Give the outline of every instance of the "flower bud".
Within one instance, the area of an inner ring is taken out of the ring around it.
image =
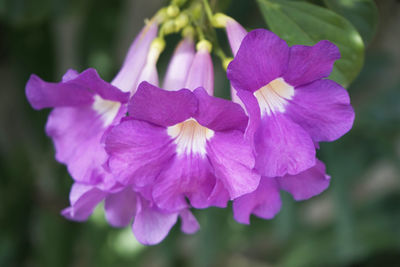
[[[179,13],[180,11],[179,7],[175,5],[171,5],[167,7],[166,12],[169,17],[172,18],[176,17]]]

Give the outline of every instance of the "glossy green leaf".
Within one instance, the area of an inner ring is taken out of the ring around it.
[[[360,71],[363,64],[364,56],[364,45],[361,37],[351,23],[341,16],[325,8],[304,2],[296,2],[284,0],[257,0],[263,16],[271,30],[287,41],[289,45],[301,44],[304,45],[312,45],[321,40],[328,40],[334,43],[339,47],[341,54],[341,59],[335,62],[334,68],[329,78],[332,79],[346,87],[354,80]]]
[[[370,42],[376,31],[378,23],[378,10],[374,1],[372,0],[324,0],[325,3],[330,9],[343,16],[351,22],[359,32],[363,39],[366,44]]]

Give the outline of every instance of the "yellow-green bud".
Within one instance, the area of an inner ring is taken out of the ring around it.
[[[182,35],[184,38],[191,37],[189,38],[194,38],[195,34],[195,31],[193,27],[189,25],[190,26],[186,26],[182,31]]]
[[[164,22],[167,18],[168,14],[167,16],[167,7],[166,9],[165,7],[161,9],[156,13],[155,18],[156,19],[158,23],[160,23]]]
[[[212,50],[212,44],[207,40],[203,40],[199,41],[196,45],[196,47],[197,51],[206,50],[209,52],[213,51]]]
[[[212,21],[212,25],[217,28],[225,28],[228,20],[230,19],[230,17],[222,13],[216,13],[213,17]]]
[[[162,38],[158,37],[154,39],[151,44],[150,50],[155,50],[161,53],[164,49],[166,45],[165,40]]]
[[[175,19],[174,23],[175,22],[176,31],[178,31],[182,29],[186,26],[188,25],[189,21],[189,19],[187,15],[183,13],[182,13]]]
[[[174,20],[169,20],[165,22],[162,26],[161,31],[162,29],[162,34],[168,35],[169,34],[176,32],[176,26]]]
[[[157,61],[160,55],[164,49],[166,44],[165,45],[165,40],[159,37],[157,38],[156,38],[152,41],[147,57],[147,63],[151,63],[151,62],[155,64]]]
[[[227,70],[227,68],[230,63],[233,59],[234,58],[228,57],[230,58],[225,58],[222,63],[224,70]]]
[[[191,9],[190,8],[191,15],[194,20],[196,20],[200,19],[203,13],[203,8],[202,4],[198,3],[194,5],[193,5]]]
[[[168,16],[171,18],[173,18],[177,16],[180,12],[180,10],[178,6],[174,5],[171,5],[167,7],[167,11],[166,11]]]

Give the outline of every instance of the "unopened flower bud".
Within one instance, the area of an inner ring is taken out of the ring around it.
[[[156,21],[160,24],[166,20],[168,16],[167,13],[167,8],[163,8],[161,9],[156,13],[155,17],[154,17]]]
[[[224,70],[227,70],[228,66],[233,59],[232,57],[228,57],[230,58],[225,58],[222,63],[223,65]]]
[[[212,25],[217,28],[225,28],[228,20],[230,19],[230,17],[222,13],[216,13],[213,17],[212,21]]]
[[[164,50],[166,44],[164,39],[157,37],[159,38],[155,38],[152,42],[150,48],[150,52],[152,51],[156,51],[160,53]]]
[[[182,13],[175,19],[174,24],[175,22],[175,27],[176,31],[178,31],[182,29],[186,26],[188,25],[189,21],[189,19],[187,15],[183,13]]]
[[[195,34],[195,31],[193,27],[189,25],[190,26],[186,26],[182,31],[182,36],[186,38],[187,37],[193,38]]]
[[[194,19],[192,20],[196,20],[200,19],[203,13],[203,8],[202,4],[198,3],[194,5],[193,5],[191,9],[190,8],[191,16]]]
[[[162,33],[166,35],[171,34],[175,32],[176,32],[176,28],[175,21],[173,20],[169,20],[165,22],[162,27]]]
[[[168,6],[166,11],[168,16],[171,18],[173,18],[177,16],[179,14],[180,10],[178,6],[174,5],[169,5],[171,6]]]
[[[202,40],[198,42],[196,46],[196,50],[198,51],[205,50],[209,52],[209,54],[212,50],[212,44],[207,40]]]

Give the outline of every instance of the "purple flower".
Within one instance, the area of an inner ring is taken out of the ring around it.
[[[251,171],[254,161],[250,146],[243,140],[243,132],[246,126],[247,118],[239,106],[228,101],[209,96],[203,88],[198,88],[192,92],[186,89],[172,92],[163,90],[144,82],[139,87],[137,92],[131,100],[128,111],[132,118],[124,121],[110,131],[106,139],[106,149],[110,155],[109,164],[110,169],[122,184],[133,184],[139,187],[154,184],[153,197],[159,207],[170,210],[177,210],[187,207],[185,196],[189,199],[192,205],[197,208],[204,208],[210,205],[224,206],[229,198],[235,198],[256,188],[259,177]]]
[[[26,86],[26,94],[29,101],[35,109],[54,108],[49,117],[46,127],[46,132],[54,141],[57,160],[67,165],[69,172],[75,181],[70,193],[70,206],[61,212],[66,218],[77,221],[84,221],[90,216],[94,209],[101,201],[105,200],[105,212],[107,221],[114,227],[124,227],[133,221],[132,230],[139,241],[144,244],[156,244],[163,240],[179,216],[182,221],[182,230],[186,233],[192,233],[198,230],[199,226],[196,220],[188,209],[171,212],[164,211],[155,206],[151,198],[147,198],[149,188],[141,188],[141,192],[136,192],[133,187],[120,184],[108,170],[105,165],[107,157],[102,140],[103,134],[123,118],[127,110],[127,104],[130,94],[135,92],[138,83],[145,80],[158,85],[158,75],[156,69],[156,62],[161,51],[160,42],[153,41],[157,33],[157,25],[156,21],[151,21],[142,31],[131,46],[122,68],[110,84],[102,80],[94,69],[89,69],[79,74],[75,71],[71,70],[66,73],[61,83],[49,83],[42,81],[39,77],[32,75]]]
[[[135,63],[143,68],[146,62],[146,57],[151,43],[157,33],[157,23],[149,23],[134,42],[120,72],[111,84],[103,81],[94,69],[89,69],[79,74],[72,69],[67,72],[60,83],[51,83],[45,82],[35,75],[31,76],[26,86],[27,99],[35,109],[54,108],[49,117],[46,127],[46,132],[53,140],[56,151],[56,159],[60,162],[66,164],[71,175],[77,182],[90,184],[99,183],[105,180],[108,173],[104,171],[102,165],[106,160],[107,156],[100,142],[103,134],[109,126],[118,122],[126,112],[126,104],[129,98],[129,93],[135,86],[136,81],[143,72]]]
[[[106,160],[106,153],[100,143],[101,138],[107,127],[120,119],[125,112],[125,105],[129,98],[129,93],[124,93],[117,88],[103,81],[94,69],[89,69],[79,74],[72,70],[66,72],[61,83],[49,83],[43,81],[38,77],[32,74],[26,86],[26,95],[32,106],[36,109],[52,107],[54,108],[50,114],[46,126],[46,132],[53,140],[56,152],[56,159],[60,162],[66,164],[69,172],[75,181],[88,184],[97,183],[104,180],[108,174],[103,171],[102,165]]]
[[[163,89],[170,91],[174,91],[178,88],[184,88],[187,78],[187,74],[193,62],[195,55],[195,51],[194,42],[191,37],[186,37],[180,42],[175,50],[173,55],[168,66],[163,84]]]
[[[294,175],[285,174],[285,176],[272,178],[263,176],[258,187],[255,191],[234,200],[233,207],[234,217],[238,222],[248,224],[250,221],[250,213],[265,219],[271,219],[279,212],[281,205],[280,190],[285,190],[292,194],[295,199],[299,201],[307,199],[319,194],[329,186],[330,178],[325,172],[325,167],[323,163],[317,160],[314,166],[298,174]],[[247,32],[240,24],[230,17],[223,16],[219,16],[221,25],[226,28],[228,38],[234,57],[237,54],[240,46],[247,33]],[[234,102],[242,103],[241,99],[232,91],[232,98]],[[314,142],[314,145],[318,146],[318,142]],[[256,142],[254,145],[257,146]]]
[[[236,56],[237,52],[244,37],[246,36],[247,32],[238,22],[231,18],[226,16],[224,16],[225,26],[228,39],[231,49],[233,56]],[[243,103],[237,95],[231,84],[230,92],[232,101],[239,104],[246,110],[246,109]]]
[[[154,68],[160,52],[155,46],[156,49],[151,49],[151,45],[156,37],[158,30],[158,25],[156,20],[152,20],[143,28],[130,47],[121,69],[111,83],[122,91],[134,93],[136,90],[139,83],[144,80],[149,80],[155,83],[158,83],[157,71]]]
[[[256,157],[256,168],[262,176],[273,177],[288,175],[295,175],[316,165],[315,150],[315,143],[323,141],[332,141],[342,136],[352,127],[354,116],[347,91],[338,84],[325,78],[330,74],[334,61],[341,57],[338,48],[328,41],[322,41],[313,46],[307,46],[297,45],[290,47],[275,34],[266,30],[259,29],[248,33],[242,42],[236,56],[228,67],[227,73],[233,87],[237,90],[237,94],[246,107],[249,117],[249,125],[245,134],[253,141]]]
[[[279,211],[281,207],[280,189],[288,192],[298,201],[305,200],[319,194],[329,187],[330,177],[325,172],[325,166],[322,162],[317,160],[315,166],[296,175],[287,175],[283,177],[277,177],[273,178],[267,177],[262,177],[258,188],[252,192],[234,200],[233,207],[234,216],[235,220],[246,225],[250,223],[250,215],[253,214],[261,218],[268,219],[272,219]]]
[[[171,212],[160,209],[155,205],[151,195],[151,187],[141,187],[140,190],[136,190],[130,185],[124,185],[120,183],[112,175],[112,180],[105,180],[113,185],[106,187],[110,189],[106,191],[98,189],[105,187],[100,184],[87,185],[75,183],[71,191],[70,200],[71,206],[63,210],[63,215],[68,218],[73,220],[80,221],[86,220],[98,203],[105,200],[105,213],[107,221],[114,227],[123,227],[128,225],[132,222],[132,230],[139,242],[148,245],[153,245],[162,241],[176,222],[179,216],[181,219],[181,230],[188,234],[196,232],[199,228],[198,222],[189,210],[185,208],[178,211]],[[154,83],[158,84],[158,78],[156,70],[157,53],[158,49],[150,50],[139,80],[146,78]],[[190,42],[186,40],[179,47],[173,57],[171,63],[176,62],[183,48],[186,52]],[[172,79],[173,75],[167,75],[167,79]]]
[[[226,30],[226,32],[231,49],[233,55],[236,56],[237,53],[243,40],[247,33],[246,29],[243,28],[237,21],[232,18],[227,16],[223,16],[222,18],[224,23],[223,23]]]
[[[195,90],[182,89],[178,91],[166,91],[145,82],[139,85],[138,90],[129,102],[128,111],[130,116],[110,131],[105,139],[106,149],[109,154],[108,167],[122,185],[131,185],[138,191],[149,186],[152,187],[152,198],[160,209],[172,211],[178,211],[188,207],[186,197],[194,208],[204,208],[212,205],[224,207],[229,199],[233,199],[254,190],[258,185],[260,177],[252,170],[255,164],[251,146],[242,136],[247,124],[247,118],[240,106],[232,102],[210,96],[207,92],[212,93],[212,62],[205,43],[198,45],[198,51],[194,57],[185,83],[187,87]]]

